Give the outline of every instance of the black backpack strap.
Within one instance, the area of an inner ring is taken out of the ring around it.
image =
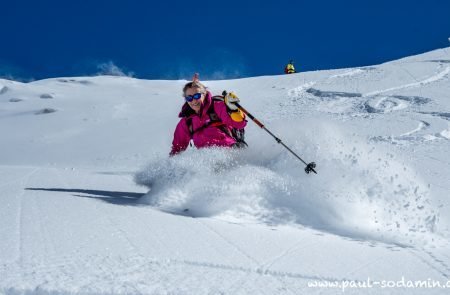
[[[224,96],[220,95],[215,95],[217,96],[213,96],[212,99],[214,101],[224,101]]]
[[[187,125],[190,136],[191,140],[194,133],[192,122],[192,117],[188,117],[187,119],[186,117],[186,125]]]
[[[186,125],[187,125],[190,137],[189,145],[192,147],[192,140],[194,132],[193,127],[192,121],[192,117],[191,116],[186,118]]]
[[[224,97],[222,96],[214,96],[213,95],[212,100],[210,107],[209,107],[207,112],[209,116],[211,121],[215,121],[216,122],[221,121],[216,112],[215,113],[214,104],[217,101],[224,101]]]
[[[212,99],[211,103],[206,112],[210,119],[210,121],[202,126],[194,130],[192,123],[192,117],[191,117],[186,120],[190,120],[189,122],[187,121],[189,130],[192,138],[194,133],[195,133],[206,128],[215,123],[221,122],[220,118],[219,118],[214,109],[214,102],[217,101],[223,101],[223,97],[217,96],[213,96]]]

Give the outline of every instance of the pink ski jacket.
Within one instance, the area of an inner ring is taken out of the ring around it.
[[[207,92],[199,113],[199,115],[192,110],[187,103],[184,104],[179,115],[181,119],[178,124],[175,130],[170,155],[174,155],[187,149],[192,138],[195,147],[200,148],[215,146],[226,147],[230,147],[236,143],[235,139],[221,129],[222,128],[234,128],[241,129],[245,127],[247,122],[244,120],[240,122],[237,122],[232,119],[228,113],[226,105],[223,101],[213,101],[211,93]],[[208,125],[211,121],[208,110],[213,102],[214,111],[224,126],[220,127],[214,124]],[[193,132],[192,137],[187,123],[187,119],[191,120],[191,124]]]

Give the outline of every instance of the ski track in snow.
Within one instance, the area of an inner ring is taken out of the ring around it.
[[[421,81],[416,82],[402,85],[385,89],[380,90],[371,92],[364,94],[365,97],[374,96],[384,93],[389,92],[401,90],[403,90],[407,88],[411,88],[415,87],[424,86],[431,83],[438,81],[444,78],[448,75],[450,71],[450,67],[446,67],[444,70]]]
[[[422,131],[429,129],[431,124],[426,121],[420,120],[417,127],[414,129],[401,134],[397,136],[379,136],[371,138],[372,141],[383,141],[388,142],[394,144],[404,144],[408,145],[415,142],[419,143],[422,142],[429,142],[440,138],[441,136],[438,134],[432,135],[428,133],[422,134],[417,133],[423,133]]]
[[[364,69],[354,69],[345,72],[341,74],[338,74],[330,76],[330,78],[338,78],[349,77],[354,76],[359,74],[364,73]]]
[[[418,127],[414,129],[403,134],[399,135],[399,137],[409,136],[410,135],[418,132],[425,129],[430,126],[430,123],[429,123],[425,121],[420,121]]]
[[[18,244],[17,242],[18,247],[17,248],[18,256],[17,260],[21,266],[23,263],[24,241],[24,211],[23,213],[24,205],[24,198],[25,190],[24,192],[23,189],[18,198],[19,202],[17,217],[17,221],[18,227],[17,231],[18,233]],[[36,173],[40,169],[38,168],[34,168],[30,173],[25,176],[21,182],[21,187],[26,187],[27,184],[30,177]]]
[[[237,285],[250,275],[255,275],[259,277],[270,277],[284,284],[281,280],[285,278],[316,280],[332,282],[351,278],[339,278],[318,276],[299,273],[275,271],[264,269],[240,267],[233,265],[221,264],[197,261],[170,259],[165,260],[149,259],[141,259],[137,257],[130,257],[130,261],[121,261],[124,272],[133,272],[137,270],[143,273],[147,271],[154,271],[154,267],[163,268],[182,266],[186,266],[196,268],[202,268],[233,272],[238,274],[238,280],[230,285]],[[41,268],[32,265],[29,270],[23,271],[28,280],[36,271],[43,276],[52,275],[59,272],[64,274],[64,269],[72,267],[70,258],[68,256],[59,264],[50,265],[48,268],[44,266]],[[108,264],[101,258],[92,256],[84,258],[77,267],[81,268],[83,263],[89,265],[93,264],[104,265]],[[82,290],[89,290],[94,281],[79,287]],[[110,271],[107,268],[99,270],[106,272]],[[138,289],[135,289],[136,293],[140,293]],[[128,285],[132,287],[134,285]],[[70,278],[65,279],[70,280]]]
[[[288,97],[302,97],[305,93],[309,93],[315,96],[325,98],[323,97],[336,99],[338,97],[350,98],[354,97],[369,98],[366,104],[372,99],[378,99],[373,112],[377,112],[376,109],[380,104],[388,98],[384,97],[378,98],[382,93],[397,91],[417,87],[421,87],[443,79],[450,73],[450,67],[445,67],[445,69],[423,80],[384,89],[373,91],[366,93],[355,93],[331,91],[322,91],[311,87],[318,83],[329,83],[329,81],[338,78],[351,77],[365,72],[360,69],[353,70],[343,74],[332,75],[323,81],[311,81],[292,89],[288,90]],[[406,108],[408,106],[403,104],[392,107],[393,110],[402,109]],[[393,98],[398,97],[403,100],[408,99],[400,96],[393,96]]]
[[[364,93],[356,93],[333,91],[323,91],[312,87],[317,84],[327,84],[334,79],[349,78],[365,73],[368,70],[360,69],[353,69],[340,74],[332,75],[322,81],[311,81],[288,91],[288,97],[291,97],[295,103],[299,102],[298,98],[305,99],[305,95],[310,94],[315,97],[319,98],[325,102],[324,108],[328,108],[331,113],[337,113],[348,112],[353,117],[359,116],[355,110],[361,109],[366,112],[371,113],[387,113],[410,109],[420,113],[427,113],[418,111],[421,106],[430,102],[430,99],[418,96],[390,95],[381,95],[388,92],[400,91],[412,88],[422,87],[441,80],[447,77],[450,72],[450,67],[446,67],[435,74],[421,80],[417,80],[409,71],[405,69],[399,64],[398,66],[412,77],[416,82],[403,84],[398,86],[383,89]],[[394,144],[409,145],[415,143],[427,142],[435,140],[445,139],[450,139],[450,134],[446,129],[432,133],[427,133],[415,136],[412,135],[428,128],[431,124],[422,119],[418,129],[395,136],[381,136],[371,137],[375,141],[384,141]],[[428,114],[447,120],[450,117],[444,113],[432,112]],[[281,107],[292,107],[292,104],[285,104]],[[298,113],[294,110],[294,114]]]
[[[312,279],[304,275],[287,273],[278,273],[270,270],[270,265],[265,268],[264,263],[259,262],[234,243],[209,226],[204,223],[199,219],[196,219],[199,223],[222,239],[228,244],[230,245],[241,253],[255,263],[255,266],[252,271],[258,274],[268,275],[272,276],[278,280],[291,294],[295,294],[295,291],[290,290],[290,288],[282,280],[283,277],[297,278]],[[236,280],[231,286],[234,286],[238,287],[237,289],[231,288],[230,292],[235,292],[239,291],[239,285],[240,286],[245,280],[249,271],[245,270],[241,277]],[[275,262],[278,258],[277,256],[273,261]],[[285,255],[279,255],[280,258]],[[329,278],[328,281],[332,281]]]
[[[409,252],[413,254],[415,256],[426,265],[437,271],[442,277],[446,279],[450,279],[450,267],[443,261],[439,259],[431,252],[424,249],[410,249]],[[421,254],[425,254],[426,255],[421,255]]]

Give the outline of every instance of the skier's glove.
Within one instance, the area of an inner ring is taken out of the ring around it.
[[[225,104],[227,105],[229,109],[234,111],[238,110],[238,108],[235,103],[240,102],[240,99],[232,92],[228,93],[227,93],[224,99]]]

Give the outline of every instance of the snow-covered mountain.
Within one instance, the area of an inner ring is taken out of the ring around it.
[[[444,288],[422,288],[383,287],[382,282],[435,281],[445,284],[450,278],[450,47],[376,66],[219,81],[203,81],[213,93],[220,94],[225,89],[235,91],[241,98],[242,104],[303,158],[317,163],[318,175],[305,175],[302,164],[253,123],[249,122],[246,135],[249,148],[242,151],[190,149],[179,156],[167,158],[182,102],[181,89],[186,81],[152,81],[110,76],[58,78],[25,83],[0,79],[0,293],[13,294],[342,294],[342,284],[375,281],[371,288],[346,288],[345,294],[446,294]]]

